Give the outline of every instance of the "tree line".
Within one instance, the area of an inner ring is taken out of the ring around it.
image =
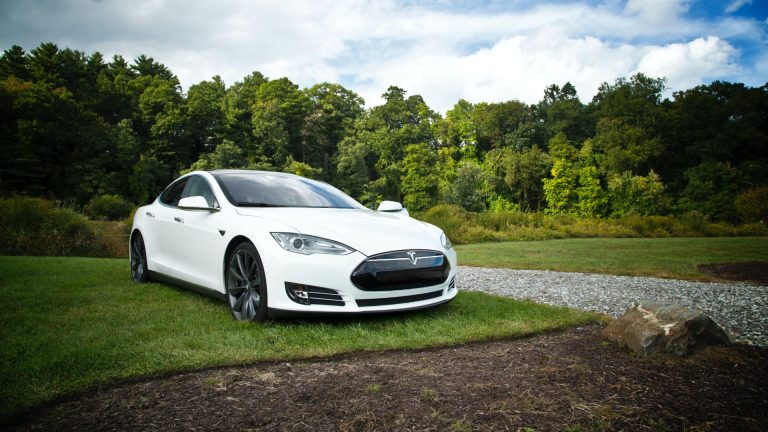
[[[95,197],[113,193],[139,204],[149,202],[177,175],[195,169],[238,168],[286,171],[330,182],[370,207],[385,199],[400,201],[416,212],[446,202],[471,211],[498,210],[541,211],[593,217],[668,214],[696,211],[715,220],[738,221],[753,218],[741,210],[768,200],[768,84],[758,87],[718,81],[674,93],[672,98],[663,98],[666,80],[638,74],[601,85],[590,103],[582,104],[572,83],[548,85],[538,103],[531,105],[515,100],[497,103],[458,101],[444,116],[431,109],[421,97],[391,85],[383,95],[384,104],[366,109],[362,97],[339,84],[325,83],[302,89],[287,78],[270,79],[256,71],[227,87],[218,76],[190,86],[185,94],[176,76],[164,65],[142,54],[130,64],[118,54],[107,60],[98,51],[90,54],[46,42],[28,52],[17,45],[5,50],[0,60],[0,140],[4,152],[0,164],[0,194],[42,196],[84,204]]]

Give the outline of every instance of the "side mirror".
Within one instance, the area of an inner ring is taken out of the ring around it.
[[[204,197],[200,196],[189,196],[191,197],[182,198],[179,202],[178,207],[185,210],[205,210],[213,212],[216,212],[220,210],[219,208],[210,207]]]
[[[401,203],[392,201],[385,200],[380,203],[377,209],[378,212],[393,213],[400,213],[409,216],[407,209],[403,208]]]

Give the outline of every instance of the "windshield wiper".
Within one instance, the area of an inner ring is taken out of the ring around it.
[[[239,202],[237,205],[240,207],[288,207],[285,205],[274,204],[264,203],[259,203],[243,202]]]

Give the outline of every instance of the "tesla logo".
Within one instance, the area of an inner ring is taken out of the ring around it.
[[[409,257],[409,259],[413,265],[416,265],[416,252],[412,251],[408,251],[407,254]]]

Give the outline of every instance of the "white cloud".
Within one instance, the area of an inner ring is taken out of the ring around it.
[[[679,16],[688,10],[689,6],[689,0],[628,0],[625,9],[628,14],[639,16],[646,24],[655,25],[661,25],[676,21]]]
[[[660,47],[651,47],[638,64],[637,70],[651,76],[664,76],[668,78],[668,85],[673,90],[683,90],[699,84],[719,75],[732,75],[737,73],[741,70],[733,61],[735,57],[736,50],[726,42],[716,37],[709,37],[705,38],[698,38],[686,44],[675,43]]]
[[[109,0],[98,3],[69,0],[36,1],[0,0],[0,42],[5,48],[17,43],[29,50],[47,40],[88,52],[99,50],[106,55],[123,54],[129,61],[142,53],[154,57],[178,75],[184,88],[218,73],[228,85],[257,70],[273,78],[284,76],[305,87],[321,81],[337,81],[364,96],[370,107],[390,85],[398,85],[412,94],[421,93],[433,108],[443,112],[460,98],[476,101],[522,100],[531,104],[539,100],[546,85],[572,81],[584,101],[590,100],[600,83],[640,71],[657,76],[668,76],[670,86],[679,90],[712,79],[728,79],[735,76],[759,79],[759,60],[753,66],[738,64],[740,52],[728,41],[737,40],[759,51],[755,58],[765,58],[765,24],[760,20],[734,16],[713,20],[687,18],[689,0],[607,0],[603,3],[511,3],[492,10],[473,5],[469,11],[427,2],[403,3],[396,1],[319,0],[313,1],[224,0],[192,3],[181,0],[139,0],[132,2]],[[738,0],[728,6],[739,9]]]
[[[752,0],[733,0],[725,7],[724,12],[727,13],[733,13],[737,11],[743,7],[744,6],[752,3]]]

